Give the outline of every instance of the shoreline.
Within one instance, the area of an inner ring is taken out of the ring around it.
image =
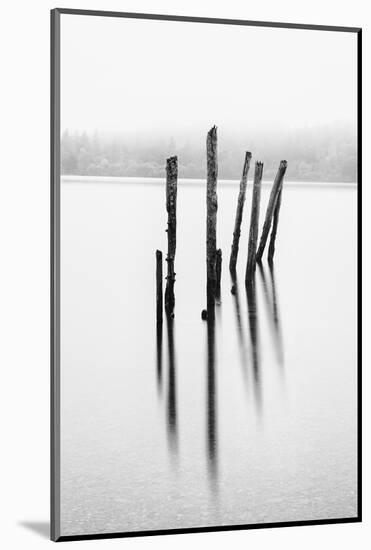
[[[74,175],[61,175],[61,182],[68,183],[102,183],[104,182],[114,184],[131,184],[129,183],[156,185],[164,185],[166,178],[133,176],[134,177],[116,176],[96,176]],[[357,188],[357,182],[327,182],[295,181],[285,180],[285,186],[296,187],[330,187]],[[206,182],[206,179],[180,178],[178,180],[179,184],[189,186],[198,186]],[[225,186],[231,185],[235,186],[240,184],[240,180],[220,179],[218,181],[218,185]],[[265,186],[273,184],[271,180],[263,180],[261,185]]]

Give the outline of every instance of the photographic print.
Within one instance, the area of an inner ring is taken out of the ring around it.
[[[58,9],[52,11],[52,539],[57,540],[273,526],[360,521],[359,372],[357,343],[360,175],[359,99],[360,29]]]

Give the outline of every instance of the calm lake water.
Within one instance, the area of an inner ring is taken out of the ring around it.
[[[352,185],[284,185],[273,272],[264,258],[263,269],[256,272],[255,292],[246,295],[244,281],[252,188],[250,175],[240,244],[237,295],[232,295],[228,265],[239,182],[219,183],[218,245],[223,251],[221,303],[217,308],[214,328],[201,320],[201,311],[206,305],[205,225],[205,182],[178,182],[178,226],[174,322],[168,326],[164,317],[162,334],[156,331],[155,294],[155,250],[166,252],[166,217],[164,181],[158,180],[63,179],[61,195],[61,535],[68,535],[352,517],[357,515],[356,411],[356,187]],[[262,187],[261,228],[271,185]]]

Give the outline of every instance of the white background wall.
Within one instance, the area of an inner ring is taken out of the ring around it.
[[[370,132],[368,99],[370,92],[370,72],[368,27],[371,21],[366,0],[308,0],[299,2],[295,0],[227,0],[84,0],[64,2],[18,0],[2,4],[0,20],[1,61],[0,68],[0,149],[1,153],[0,236],[0,358],[1,372],[0,395],[0,545],[8,550],[14,548],[36,549],[51,544],[46,537],[24,525],[28,523],[47,523],[49,515],[49,8],[58,7],[163,13],[291,22],[359,26],[364,27],[364,174],[363,181],[364,239],[366,243],[370,228],[370,194],[369,190],[370,170],[367,160],[370,148]],[[69,543],[69,547],[88,548],[123,545],[128,549],[186,548],[223,547],[265,549],[354,548],[366,548],[367,534],[371,539],[370,516],[370,477],[368,464],[370,460],[370,429],[364,431],[364,524],[257,530],[240,532],[141,538],[120,540]],[[365,246],[364,255],[364,385],[364,418],[366,426],[370,413],[370,348],[368,343],[370,290],[367,282],[370,278],[370,255]]]

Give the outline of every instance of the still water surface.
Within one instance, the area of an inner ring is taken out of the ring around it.
[[[251,198],[251,182],[248,186],[238,264],[237,293],[232,295],[228,263],[239,183],[219,184],[218,245],[223,251],[221,303],[217,308],[214,327],[201,320],[201,311],[205,306],[205,186],[203,182],[178,183],[178,233],[176,263],[176,305],[174,321],[156,330],[155,295],[155,249],[167,250],[164,181],[64,178],[61,189],[61,533],[67,535],[353,517],[356,513],[356,187],[351,185],[327,185],[285,184],[273,271],[264,260],[262,269],[257,270],[254,291],[246,293],[244,280]],[[263,222],[270,186],[263,186],[260,227]]]

